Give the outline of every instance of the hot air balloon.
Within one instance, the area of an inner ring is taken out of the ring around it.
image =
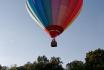
[[[43,28],[44,31],[48,32],[48,33],[53,40],[52,39],[51,45],[52,47],[56,47],[57,45],[57,43],[55,39],[56,37],[63,33],[63,32],[72,22],[78,15],[81,9],[83,2],[83,0],[27,0],[26,3],[26,7],[30,15],[37,24],[42,28]]]

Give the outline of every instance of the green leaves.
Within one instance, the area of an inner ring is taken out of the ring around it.
[[[85,70],[85,66],[83,62],[81,61],[76,60],[72,62],[71,62],[66,65],[67,69],[68,70]]]
[[[0,64],[0,70],[104,70],[104,50],[102,49],[97,49],[93,51],[88,51],[90,52],[86,53],[85,63],[84,63],[81,61],[76,60],[71,62],[66,65],[66,68],[63,68],[62,63],[64,62],[62,62],[60,57],[52,57],[49,59],[45,56],[38,56],[37,60],[32,63],[30,62],[28,62],[22,66],[17,67],[17,65],[16,64],[9,68],[5,66],[1,66]]]
[[[95,51],[91,51],[86,54],[86,59],[85,57],[86,61],[86,68],[89,70],[100,70],[104,69],[104,50],[102,49],[96,49]]]

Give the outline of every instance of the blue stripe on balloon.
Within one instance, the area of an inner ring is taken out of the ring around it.
[[[51,2],[51,0],[40,0],[42,1],[42,5],[44,9],[45,17],[47,18],[48,22],[48,24],[52,24],[52,10],[51,5],[52,7]]]
[[[34,5],[34,4],[33,0],[28,0],[29,4],[31,7],[31,8],[35,14],[36,14],[39,19],[40,17]],[[40,21],[42,22],[41,18]],[[31,12],[32,12],[32,11],[31,10]]]
[[[42,19],[44,25],[47,26],[48,24],[48,22],[45,16],[44,10],[42,4],[41,0],[35,0],[35,1],[34,5],[38,13],[39,13],[40,19]]]
[[[34,12],[35,12],[37,16],[46,28],[47,25],[48,27],[48,22],[46,18],[44,13],[44,9],[43,9],[41,0],[28,0]]]

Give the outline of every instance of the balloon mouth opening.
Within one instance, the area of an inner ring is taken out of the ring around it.
[[[51,37],[52,38],[51,47],[57,47],[57,41],[54,39],[61,34],[64,30],[63,27],[56,25],[51,25],[47,27],[46,26],[46,30]]]
[[[56,37],[62,33],[64,29],[60,26],[56,25],[51,25],[47,27],[46,28],[47,33],[48,32],[51,37],[51,38],[55,38]]]

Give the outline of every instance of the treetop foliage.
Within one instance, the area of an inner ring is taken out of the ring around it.
[[[66,64],[66,68],[64,68],[62,64],[64,62],[62,62],[60,57],[51,57],[51,59],[48,59],[45,55],[41,56],[39,56],[36,58],[38,59],[33,62],[34,63],[28,62],[22,66],[18,66],[18,68],[16,64],[12,66],[9,68],[10,67],[0,65],[0,70],[104,70],[104,50],[99,48],[93,51],[89,51],[87,54],[86,52],[85,63],[82,61],[76,60]]]

